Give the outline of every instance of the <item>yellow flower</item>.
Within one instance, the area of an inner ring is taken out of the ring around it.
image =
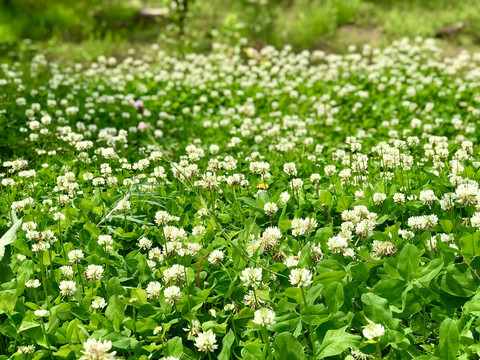
[[[269,185],[264,183],[261,183],[257,185],[257,188],[260,189],[268,189]]]

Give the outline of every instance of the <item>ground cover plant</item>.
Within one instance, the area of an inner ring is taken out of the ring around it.
[[[480,208],[478,140],[480,55],[462,52],[453,58],[443,58],[432,40],[400,40],[382,50],[366,46],[342,55],[284,49],[215,45],[211,53],[170,56],[153,45],[151,52],[120,59],[101,57],[95,63],[64,66],[48,61],[40,52],[29,60],[3,62],[0,74],[1,140],[0,255],[0,359],[284,359],[477,359],[480,353],[480,265]]]

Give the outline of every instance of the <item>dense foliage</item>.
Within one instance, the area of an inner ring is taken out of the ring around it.
[[[432,40],[399,41],[381,51],[367,46],[341,56],[318,51],[294,53],[287,47],[281,50],[215,46],[211,53],[171,57],[154,47],[149,54],[120,59],[100,57],[96,63],[66,67],[48,61],[40,53],[29,61],[2,64],[0,75],[1,169],[0,226],[3,230],[0,249],[0,359],[114,359],[344,359],[476,359],[480,353],[479,257],[480,253],[480,160],[477,153],[480,86],[479,56],[463,52],[454,58],[443,58]]]

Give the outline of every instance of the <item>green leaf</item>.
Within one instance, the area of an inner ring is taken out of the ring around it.
[[[274,344],[275,354],[277,360],[302,360],[306,359],[302,345],[299,342],[291,333],[285,332],[278,335],[275,340]]]
[[[361,299],[364,304],[363,308],[365,316],[369,319],[376,323],[378,323],[392,329],[396,328],[398,323],[398,319],[393,319],[391,311],[387,300],[372,293],[367,293],[362,295]]]
[[[344,302],[344,295],[343,286],[337,282],[332,282],[327,288],[324,295],[325,301],[326,304],[331,313],[336,313],[340,309]]]
[[[179,337],[174,337],[174,338],[168,341],[167,343],[167,347],[168,355],[172,356],[180,359],[184,352],[183,348],[182,339]]]
[[[81,320],[88,320],[90,317],[90,313],[82,307],[74,306],[70,308],[70,312],[71,312],[73,316]]]
[[[146,304],[147,302],[147,294],[145,290],[137,288],[133,288],[131,291],[131,299],[136,298],[136,300],[132,302],[135,306],[136,307],[140,307]]]
[[[257,360],[262,358],[262,352],[261,348],[257,345],[253,344],[246,344],[243,348],[241,352],[242,358],[245,360]]]
[[[398,258],[398,262],[397,269],[399,273],[405,281],[410,282],[415,278],[419,263],[419,255],[415,246],[411,244],[406,244],[400,253]]]
[[[0,259],[1,261],[5,253],[5,247],[16,239],[16,235],[22,224],[22,218],[18,220],[12,225],[12,226],[0,239]]]
[[[420,281],[422,285],[427,286],[429,285],[430,281],[438,275],[438,274],[442,269],[444,265],[444,262],[442,258],[437,258],[431,261],[430,261],[428,265],[420,272],[418,280]]]
[[[439,337],[438,356],[443,360],[455,360],[460,345],[459,338],[459,334],[456,322],[450,318],[446,318],[442,323],[440,327],[439,333]]]
[[[453,229],[453,224],[451,220],[439,220],[439,223],[443,231],[447,234],[449,234]]]
[[[471,234],[464,236],[460,239],[460,246],[464,256],[467,257],[473,257],[480,256],[480,231],[479,233],[478,231],[473,234]]]
[[[113,324],[116,331],[119,331],[119,328],[122,321],[124,317],[125,305],[121,303],[117,296],[113,295],[114,296],[111,296],[108,302],[108,305],[105,311],[105,315],[108,320],[112,321]]]
[[[350,202],[347,196],[343,195],[344,196],[339,197],[337,203],[336,211],[340,213],[349,208]]]
[[[338,355],[344,352],[348,348],[357,348],[360,342],[361,336],[351,334],[346,332],[347,326],[343,327],[343,328],[335,330],[328,330],[320,346],[319,353],[317,359],[322,359],[326,357]]]
[[[97,225],[91,222],[88,222],[83,225],[83,228],[89,232],[91,238],[94,239],[98,238],[101,232]]]
[[[283,231],[287,231],[287,230],[291,229],[291,220],[287,219],[282,219],[284,220],[280,220],[278,224],[279,228]]]
[[[323,191],[320,195],[317,202],[318,205],[321,206],[324,204],[328,206],[331,205],[333,200],[332,197],[331,193],[328,191]]]
[[[8,315],[10,313],[14,310],[16,301],[16,297],[12,296],[14,295],[6,292],[1,292],[0,295],[0,314],[3,314],[5,311]]]
[[[88,213],[92,210],[94,206],[94,202],[91,200],[87,199],[83,199],[80,201],[79,208],[82,212]]]
[[[219,355],[218,356],[218,360],[228,360],[230,359],[231,351],[231,347],[235,339],[235,335],[231,329],[223,339],[222,342],[222,349]]]
[[[442,290],[454,296],[463,297],[469,297],[473,295],[477,292],[478,288],[478,281],[470,269],[466,264],[452,264],[447,267],[445,274],[441,276],[440,286]]]

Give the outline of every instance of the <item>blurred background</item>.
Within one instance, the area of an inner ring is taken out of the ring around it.
[[[154,43],[182,51],[204,51],[209,49],[214,42],[237,42],[241,38],[247,38],[250,45],[259,47],[265,44],[270,44],[280,47],[288,43],[296,49],[320,49],[337,52],[345,52],[349,45],[361,45],[365,43],[381,46],[399,38],[420,36],[437,38],[447,52],[457,52],[463,48],[475,50],[480,49],[480,0],[0,0],[0,52],[7,54],[26,42],[38,44],[47,49],[52,57],[66,57],[75,61],[86,61],[101,55],[119,55],[129,48],[141,49]]]

